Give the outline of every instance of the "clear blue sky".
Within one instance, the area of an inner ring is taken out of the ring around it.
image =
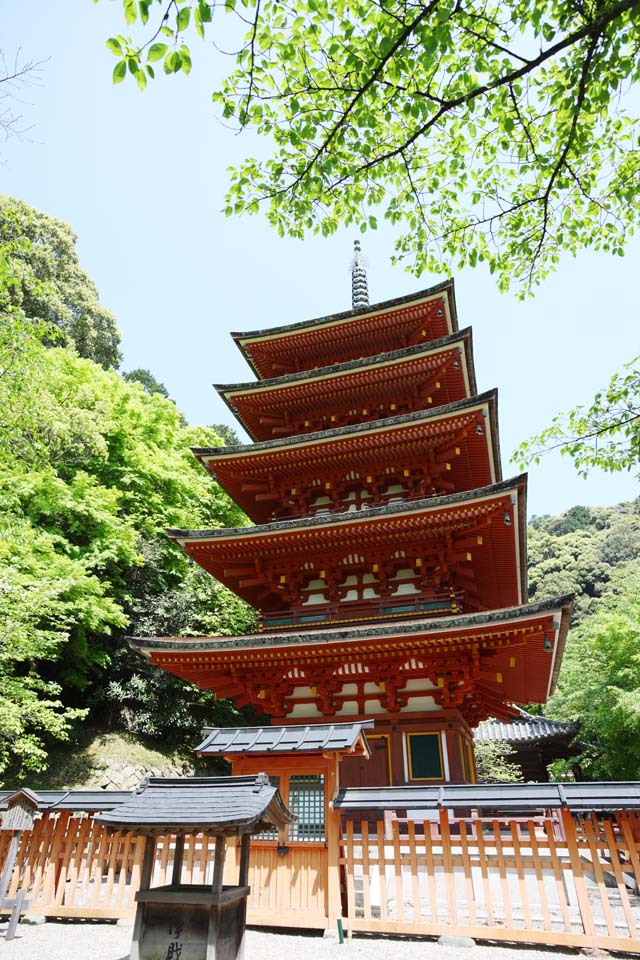
[[[122,30],[121,3],[104,0],[28,0],[4,3],[2,49],[9,59],[20,46],[26,59],[49,59],[42,69],[41,84],[21,93],[22,111],[31,129],[26,138],[1,145],[0,189],[72,224],[78,235],[81,262],[99,286],[102,301],[115,313],[123,335],[124,369],[146,367],[163,382],[191,423],[232,422],[210,383],[249,379],[248,370],[227,332],[294,322],[350,308],[349,262],[354,236],[344,231],[329,239],[281,240],[259,216],[228,220],[220,214],[229,164],[262,148],[247,134],[236,136],[222,126],[209,96],[219,67],[211,45],[193,41],[194,67],[191,76],[157,80],[143,95],[131,81],[114,88],[110,78],[115,60],[103,44],[107,37]],[[624,362],[640,352],[638,296],[640,241],[637,237],[622,260],[588,252],[563,260],[559,269],[527,303],[497,292],[488,273],[469,269],[455,274],[460,325],[473,325],[478,390],[498,386],[504,476],[516,472],[507,461],[517,442],[548,424],[555,412],[590,398]],[[593,474],[585,481],[577,477],[569,461],[554,455],[530,471],[529,515],[559,512],[575,504],[610,504],[639,495],[638,484],[630,475]],[[361,238],[368,261],[371,302],[410,293],[442,279],[423,275],[419,281],[389,263],[394,237],[387,228]]]

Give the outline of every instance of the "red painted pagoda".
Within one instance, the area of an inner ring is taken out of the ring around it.
[[[152,663],[240,705],[252,704],[279,726],[375,721],[366,748],[342,760],[340,783],[363,785],[474,781],[473,728],[486,717],[509,718],[515,703],[544,702],[553,689],[559,669],[570,609],[568,598],[527,604],[526,547],[526,476],[502,480],[495,391],[477,395],[470,329],[459,330],[452,280],[414,295],[369,307],[358,247],[354,267],[354,309],[344,314],[232,336],[259,379],[216,388],[255,443],[245,446],[194,450],[195,455],[256,524],[247,528],[208,530],[171,530],[169,534],[196,562],[260,612],[260,632],[238,637],[144,639],[131,641]]]

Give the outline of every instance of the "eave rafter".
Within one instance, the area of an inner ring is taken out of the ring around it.
[[[299,705],[314,708],[322,717],[336,716],[347,702],[355,702],[359,714],[365,714],[371,701],[377,701],[384,710],[394,714],[408,708],[416,692],[407,682],[420,679],[425,685],[422,695],[429,695],[438,709],[457,708],[472,726],[487,716],[509,713],[504,703],[521,700],[525,684],[532,701],[545,699],[553,659],[546,646],[551,638],[558,643],[559,627],[552,613],[525,621],[507,623],[502,626],[440,636],[401,636],[380,642],[373,638],[358,642],[339,642],[318,646],[308,643],[292,646],[201,652],[191,656],[173,651],[151,651],[151,661],[202,687],[214,689],[218,697],[231,696],[238,705],[249,704],[274,717],[286,717]],[[525,652],[538,656],[539,668],[536,675],[525,667]]]
[[[347,510],[360,503],[370,507],[380,506],[400,491],[405,500],[414,500],[489,485],[501,479],[497,439],[494,435],[495,394],[490,394],[481,402],[465,401],[439,417],[434,413],[406,419],[394,418],[375,425],[367,432],[360,428],[346,428],[310,435],[308,441],[272,443],[246,448],[228,448],[220,451],[195,449],[194,454],[256,523],[264,523],[275,518],[309,515],[320,509]]]
[[[344,514],[289,521],[231,531],[170,532],[199,565],[264,613],[288,610],[319,615],[319,619],[362,619],[367,613],[376,617],[381,598],[401,598],[406,604],[421,598],[428,603],[451,597],[451,603],[442,605],[441,613],[460,611],[460,593],[464,594],[465,611],[511,606],[523,601],[525,556],[522,521],[526,478],[522,477],[475,493]],[[350,601],[366,601],[362,610],[350,606]],[[292,625],[305,619],[292,619]]]
[[[254,440],[267,440],[281,436],[303,435],[334,427],[373,421],[392,416],[436,407],[471,397],[475,391],[470,329],[435,343],[319,369],[306,373],[276,378],[255,384],[220,385],[216,387],[231,410]]]

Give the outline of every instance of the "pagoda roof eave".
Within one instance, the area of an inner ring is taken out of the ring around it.
[[[361,451],[369,473],[395,461],[400,449],[425,457],[434,444],[455,441],[457,454],[462,444],[467,451],[463,467],[464,478],[456,479],[455,469],[448,479],[454,483],[449,490],[467,490],[502,481],[496,389],[481,395],[441,406],[399,415],[246,445],[219,447],[192,447],[191,453],[256,524],[268,522],[274,513],[272,503],[264,503],[264,497],[256,499],[256,484],[266,484],[263,494],[272,489],[272,475],[285,476],[296,487],[315,477],[319,466],[331,463],[338,469],[351,469],[354,452]],[[479,438],[472,426],[475,420],[484,426]],[[464,436],[471,429],[471,434],[465,441],[459,436],[464,424]],[[291,513],[306,513],[302,509]]]
[[[190,447],[191,451],[196,458],[248,455],[256,452],[307,445],[347,435],[365,433],[424,420],[436,420],[485,403],[489,406],[497,474],[501,474],[497,408],[498,392],[496,388],[468,398],[439,406],[372,421],[367,421],[301,435],[297,435],[252,443],[214,447]]]
[[[176,542],[204,540],[238,536],[258,536],[279,531],[292,531],[308,527],[325,526],[355,522],[393,514],[412,513],[429,508],[436,510],[475,499],[482,499],[519,489],[525,494],[528,474],[522,473],[516,477],[507,479],[483,488],[412,501],[403,501],[369,509],[354,512],[321,514],[274,521],[270,523],[246,527],[193,530],[174,528],[165,528],[166,535]],[[520,519],[524,520],[526,516],[526,505],[522,496],[519,500]]]
[[[260,376],[251,358],[247,355],[244,342],[266,337],[270,338],[307,331],[317,327],[334,324],[401,307],[445,293],[447,298],[453,333],[458,330],[458,322],[455,295],[455,285],[452,277],[445,281],[415,293],[369,305],[361,308],[344,311],[305,321],[242,332],[231,332],[230,335],[240,350],[244,358],[258,376]]]
[[[556,685],[565,645],[574,594],[568,594],[527,604],[470,614],[458,614],[452,617],[422,618],[414,620],[369,622],[359,627],[350,626],[319,629],[313,631],[267,632],[239,636],[126,638],[131,648],[149,660],[156,654],[166,653],[191,655],[222,654],[269,650],[275,653],[279,648],[291,657],[293,647],[308,654],[310,648],[343,647],[387,639],[411,639],[412,635],[454,640],[478,630],[512,626],[517,627],[520,623],[557,612],[561,618],[554,626],[556,636],[546,696],[550,696]],[[474,642],[471,635],[468,642]]]
[[[466,327],[448,336],[426,343],[420,343],[413,346],[317,368],[292,373],[277,377],[245,382],[221,384],[214,383],[213,387],[227,402],[225,394],[253,391],[264,391],[300,381],[314,380],[364,367],[376,367],[383,363],[399,359],[416,356],[422,353],[436,353],[459,342],[463,342],[467,355],[467,371],[472,395],[476,394],[476,385],[472,346],[472,327]]]

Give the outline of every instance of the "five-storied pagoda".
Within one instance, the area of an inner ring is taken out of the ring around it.
[[[259,768],[282,774],[304,753],[306,775],[320,774],[328,750],[339,748],[341,785],[393,785],[474,781],[473,728],[486,717],[507,718],[513,703],[545,702],[557,678],[570,613],[567,599],[527,603],[526,524],[526,476],[502,480],[495,391],[477,394],[470,329],[458,329],[453,280],[416,294],[369,307],[366,276],[356,243],[352,311],[311,321],[232,336],[259,379],[216,388],[254,442],[251,446],[193,450],[199,460],[256,524],[238,529],[172,530],[168,533],[199,565],[260,611],[260,632],[243,637],[157,638],[131,641],[153,664],[270,717],[270,727],[208,732],[200,752],[227,756],[242,773],[254,753]],[[370,721],[363,739],[361,721]]]

